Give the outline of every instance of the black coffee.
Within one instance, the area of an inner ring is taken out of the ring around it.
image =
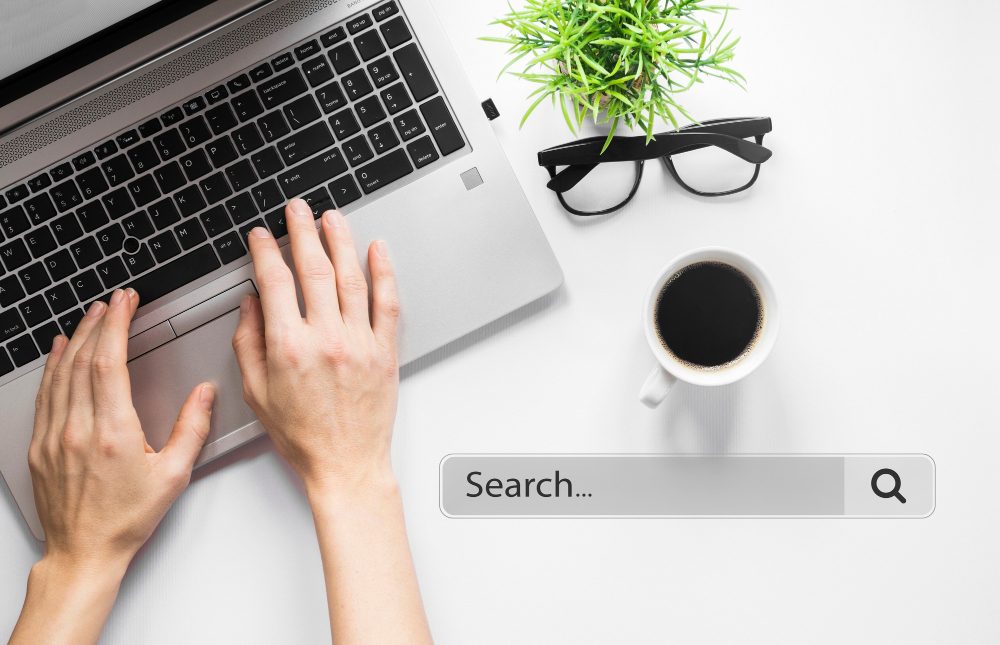
[[[740,358],[755,342],[762,323],[762,307],[759,293],[752,281],[743,273],[730,265],[717,262],[703,262],[686,267],[673,276],[662,290],[656,305],[655,324],[660,341],[668,351],[682,361],[698,367],[711,368],[723,366]]]

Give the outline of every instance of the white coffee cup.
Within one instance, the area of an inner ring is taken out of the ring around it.
[[[701,386],[719,386],[733,383],[747,376],[764,362],[775,343],[779,326],[779,313],[777,300],[771,282],[761,268],[744,255],[722,248],[703,248],[685,254],[675,259],[662,270],[646,296],[642,314],[642,322],[647,341],[658,362],[643,384],[639,396],[641,402],[652,408],[658,406],[666,397],[673,385],[679,381]],[[762,313],[760,330],[749,350],[733,362],[716,368],[700,368],[680,360],[665,348],[656,331],[655,314],[659,296],[667,283],[685,267],[704,262],[717,262],[732,266],[747,276],[755,286],[760,296]]]

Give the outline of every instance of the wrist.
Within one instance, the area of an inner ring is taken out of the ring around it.
[[[49,552],[32,567],[30,576],[46,584],[56,582],[68,588],[81,588],[99,590],[117,589],[123,579],[131,558],[125,557],[93,558],[75,557],[57,552]]]
[[[353,507],[366,506],[399,499],[399,486],[390,465],[381,466],[347,476],[312,477],[304,480],[307,496],[314,513],[332,513],[348,511]]]

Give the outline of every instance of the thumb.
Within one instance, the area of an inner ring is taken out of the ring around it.
[[[195,387],[184,404],[168,440],[160,454],[190,472],[209,434],[212,411],[216,393],[215,386],[210,383],[204,383]]]

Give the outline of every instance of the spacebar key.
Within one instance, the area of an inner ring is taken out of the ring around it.
[[[221,263],[210,245],[204,245],[187,254],[159,267],[135,280],[128,285],[137,291],[140,297],[140,304],[146,305],[186,285],[220,267]]]
[[[413,170],[403,150],[399,149],[356,171],[357,178],[364,192],[368,194],[411,173]]]

